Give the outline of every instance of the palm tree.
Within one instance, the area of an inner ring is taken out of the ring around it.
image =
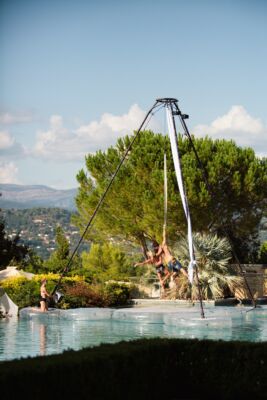
[[[231,258],[231,248],[227,239],[218,237],[217,235],[197,233],[193,235],[193,239],[198,270],[198,275],[203,299],[214,299],[224,297],[226,293],[234,293],[236,289],[241,287],[243,282],[241,277],[237,276],[236,272],[230,267],[229,262]],[[175,255],[186,268],[189,264],[188,251],[188,244],[186,238],[182,238],[174,247],[174,253]],[[177,280],[176,295],[179,298],[188,298],[190,291],[188,280],[181,273]],[[198,298],[198,291],[196,283],[192,285],[192,290],[191,295],[193,299]]]

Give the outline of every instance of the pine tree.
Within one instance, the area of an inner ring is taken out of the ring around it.
[[[45,268],[50,272],[62,272],[66,266],[68,262],[70,251],[70,246],[68,241],[64,234],[62,228],[58,226],[56,229],[56,250],[52,253],[50,257],[45,263]]]
[[[252,261],[257,256],[259,243],[258,238],[258,230],[261,219],[267,206],[267,159],[258,159],[251,148],[240,148],[233,141],[213,140],[207,137],[199,139],[192,137],[194,144],[205,170],[209,184],[207,188],[193,151],[187,138],[179,136],[178,141],[185,187],[188,199],[194,231],[211,231],[225,237],[226,230],[234,243],[236,253],[242,262]],[[116,238],[120,240],[126,239],[142,246],[145,253],[147,240],[161,241],[163,218],[163,153],[167,152],[168,170],[168,242],[175,242],[178,233],[184,233],[186,229],[186,222],[177,185],[168,137],[148,131],[140,134],[111,188],[87,238],[91,240]],[[99,151],[86,157],[86,171],[82,170],[76,175],[80,186],[76,201],[79,214],[75,221],[82,231],[113,174],[132,137],[126,136],[105,152]]]

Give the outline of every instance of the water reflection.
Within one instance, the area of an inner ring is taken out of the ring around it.
[[[67,349],[77,350],[84,347],[95,346],[101,343],[113,343],[125,340],[153,337],[166,337],[212,339],[234,340],[267,341],[267,307],[247,312],[237,313],[235,309],[212,311],[206,321],[193,319],[189,310],[182,310],[176,313],[165,315],[157,320],[152,315],[150,323],[148,313],[144,318],[136,319],[132,318],[115,320],[111,318],[101,320],[66,318],[53,317],[52,313],[48,318],[38,317],[31,319],[12,319],[0,321],[0,360],[5,360],[24,357],[59,353]],[[187,323],[183,322],[187,315]]]
[[[13,317],[14,318],[5,318],[4,320],[0,320],[0,360],[12,358],[15,358],[16,352],[17,328],[18,330],[18,319]]]
[[[44,324],[40,324],[39,329],[39,333],[40,351],[40,355],[46,355],[46,326]]]

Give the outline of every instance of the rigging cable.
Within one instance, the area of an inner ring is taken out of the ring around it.
[[[60,277],[51,294],[54,296],[59,287],[61,283],[63,278],[69,270],[74,257],[78,250],[85,236],[92,224],[101,206],[119,171],[126,158],[143,127],[146,126],[154,114],[153,109],[159,111],[163,106],[156,101],[149,111],[147,113],[139,128],[135,133],[133,138],[120,161],[104,192],[100,198],[82,234],[79,240],[70,257],[66,266],[60,276]]]

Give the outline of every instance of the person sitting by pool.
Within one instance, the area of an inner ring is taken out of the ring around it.
[[[40,303],[41,311],[43,312],[47,312],[48,310],[48,299],[50,296],[46,289],[47,280],[45,279],[44,278],[41,282],[40,293]]]
[[[157,250],[156,256],[163,256],[163,257],[164,262],[167,266],[173,282],[178,275],[180,271],[188,278],[188,275],[186,271],[182,266],[180,262],[171,254],[171,252],[166,243],[166,239],[165,236],[162,243],[158,248],[158,252]]]
[[[167,268],[165,268],[164,264],[163,264],[161,255],[157,255],[152,252],[153,251],[148,251],[147,254],[148,258],[145,261],[141,262],[135,264],[134,267],[150,264],[155,266],[156,268],[157,275],[159,279],[161,286],[164,292],[165,287],[165,283],[168,278],[169,278],[170,274],[170,273]]]

